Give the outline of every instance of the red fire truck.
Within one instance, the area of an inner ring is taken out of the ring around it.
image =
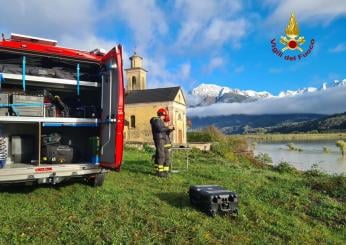
[[[107,53],[100,49],[85,51],[57,46],[57,41],[12,33],[8,40],[3,36],[0,42],[0,184],[21,182],[30,183],[48,183],[55,184],[70,178],[84,178],[96,186],[102,185],[107,169],[119,171],[122,163],[123,151],[124,105],[124,88],[122,50],[121,45],[116,46]]]

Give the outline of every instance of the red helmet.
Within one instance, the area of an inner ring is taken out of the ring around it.
[[[157,115],[160,116],[164,116],[164,120],[165,122],[169,122],[170,120],[168,112],[165,108],[161,108],[157,111]]]
[[[170,120],[170,118],[168,114],[167,114],[164,119],[165,122],[169,122]]]
[[[157,115],[160,116],[167,116],[168,114],[167,110],[163,108],[161,108],[157,111]]]

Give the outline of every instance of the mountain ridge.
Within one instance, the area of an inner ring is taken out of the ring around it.
[[[242,103],[251,102],[262,99],[273,98],[279,98],[288,97],[307,94],[308,93],[313,93],[319,91],[324,91],[335,87],[342,86],[346,86],[346,79],[341,80],[335,80],[330,83],[323,82],[320,88],[310,87],[294,90],[288,90],[279,92],[276,96],[267,91],[244,90],[236,89],[231,88],[226,86],[221,86],[214,84],[209,84],[203,83],[199,85],[195,88],[191,90],[189,94],[190,100],[189,106],[194,107],[210,105],[216,103]]]
[[[308,113],[304,114],[300,114],[277,114],[249,115],[241,114],[227,115],[204,117],[205,118],[194,117],[190,118],[192,123],[192,129],[195,130],[201,129],[206,127],[212,125],[218,128],[227,134],[240,134],[246,131],[251,131],[263,129],[279,127],[285,125],[290,125],[296,123],[301,123],[315,120],[326,117],[328,115],[320,114],[314,114]]]

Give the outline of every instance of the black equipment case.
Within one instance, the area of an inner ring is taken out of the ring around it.
[[[47,145],[42,148],[42,157],[44,162],[53,163],[72,163],[74,152],[73,148],[67,145],[61,145],[55,144],[53,145]]]
[[[217,214],[225,214],[238,215],[238,199],[237,194],[228,190],[223,187],[216,185],[193,185],[195,186],[190,186],[189,191],[190,203],[196,206],[209,215],[214,216]]]

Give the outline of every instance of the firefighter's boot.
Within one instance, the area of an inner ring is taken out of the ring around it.
[[[167,177],[169,176],[169,173],[170,169],[168,165],[164,165],[164,176]]]
[[[159,177],[165,177],[164,171],[164,167],[165,166],[161,165],[156,164],[156,175]]]

